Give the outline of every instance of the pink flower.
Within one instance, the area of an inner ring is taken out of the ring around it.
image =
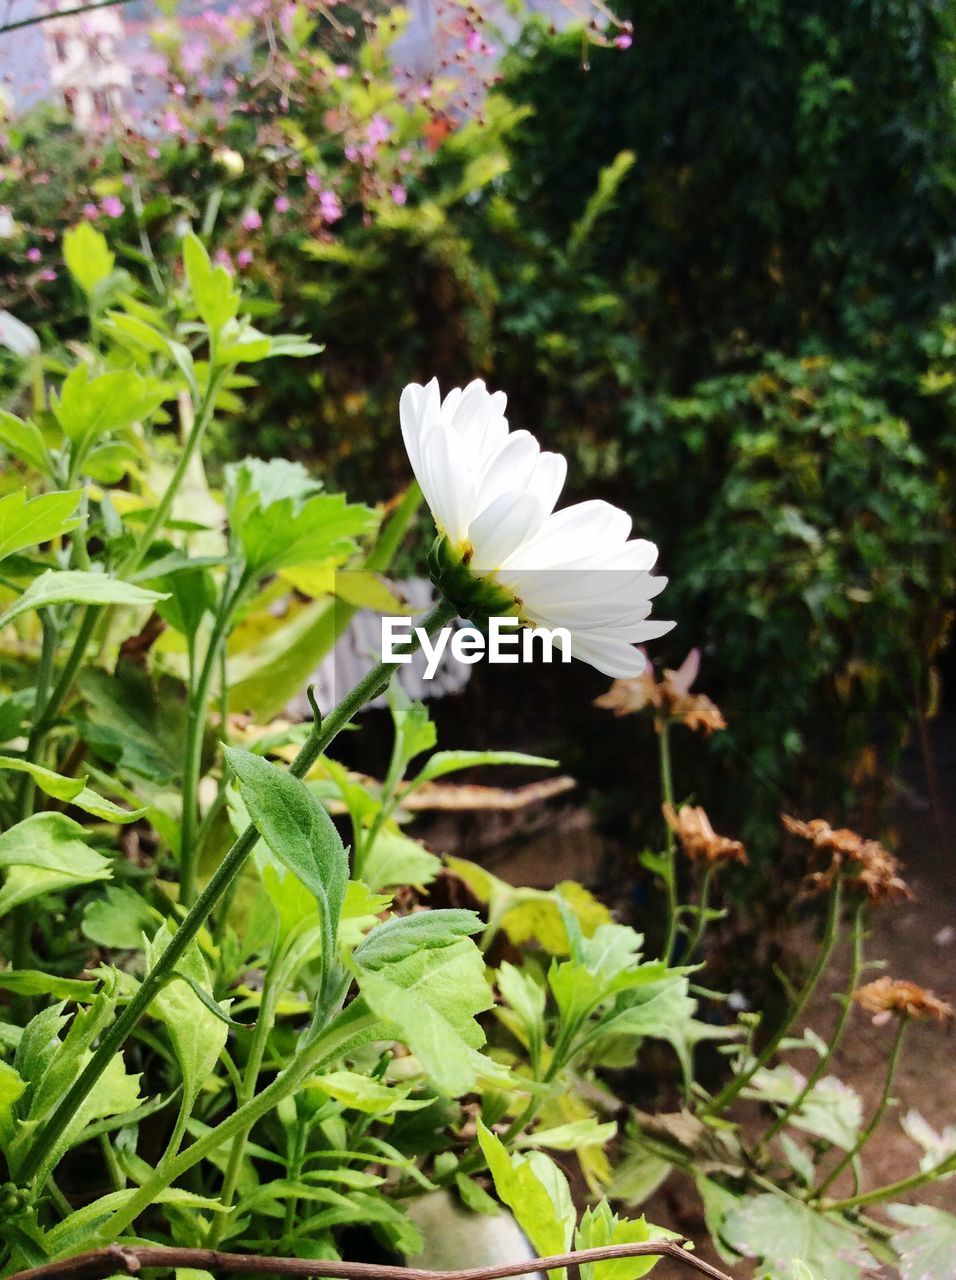
[[[349,78],[351,74],[351,68],[346,64],[338,64],[335,68],[335,73],[338,78],[343,79]]]
[[[396,184],[391,187],[390,193],[392,199],[396,205],[405,206],[407,199],[407,193],[405,187],[400,184]]]
[[[195,40],[190,40],[183,45],[180,54],[183,67],[188,72],[194,74],[200,70],[204,63],[206,55],[206,47],[203,41]]]
[[[466,40],[466,49],[471,53],[477,53],[481,51],[483,47],[483,41],[481,35],[476,29],[471,29]]]
[[[353,144],[347,144],[344,149],[344,157],[348,162],[353,163],[359,158],[359,151]]]
[[[306,175],[306,181],[309,188],[313,191],[321,191],[322,187],[322,183],[320,178],[315,172],[310,170]]]
[[[275,211],[280,214],[283,214],[288,212],[291,206],[290,202],[287,196],[281,195],[275,199],[274,206]]]
[[[369,142],[374,146],[386,141],[391,132],[391,127],[388,121],[379,114],[375,114],[366,129],[366,136]]]
[[[185,85],[178,81],[173,87],[173,92],[176,97],[181,98],[185,97],[186,91]]]
[[[250,249],[244,248],[237,253],[236,262],[238,266],[244,268],[250,265],[253,261],[253,254]]]
[[[41,273],[41,280],[49,282],[56,280],[57,274],[55,270],[48,268]]]
[[[173,110],[169,110],[164,113],[162,124],[165,131],[174,134],[181,134],[183,131],[183,125],[178,115]]]
[[[618,48],[624,50],[629,49],[632,45],[632,38],[630,34],[624,33],[615,38],[614,43]]]
[[[96,219],[99,215],[99,210],[96,204],[88,202],[84,204],[82,212],[85,218],[92,220]]]
[[[250,208],[244,212],[241,220],[241,224],[244,229],[251,232],[261,229],[262,225],[262,219],[258,211]]]
[[[116,196],[107,196],[101,202],[101,208],[110,218],[119,218],[124,213],[124,206],[122,201]]]
[[[230,254],[224,249],[217,249],[214,255],[214,259],[217,264],[223,267],[230,274],[234,274],[234,265]]]
[[[343,207],[334,192],[324,191],[320,194],[319,207],[320,217],[327,223],[333,223],[339,220],[343,215]]]
[[[41,252],[39,248],[36,247],[32,247],[27,250],[26,255],[28,261],[32,263],[40,262],[41,258]]]

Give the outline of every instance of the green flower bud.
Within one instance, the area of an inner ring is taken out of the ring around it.
[[[445,536],[441,535],[433,543],[428,556],[429,573],[432,581],[442,594],[458,611],[459,615],[483,631],[487,630],[490,617],[518,616],[519,604],[513,593],[492,580],[475,575],[469,568],[470,549],[456,556]]]

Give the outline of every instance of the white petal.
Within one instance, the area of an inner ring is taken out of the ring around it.
[[[572,656],[586,662],[599,671],[612,678],[630,678],[641,674],[645,668],[647,661],[641,651],[621,641],[598,639],[591,636],[581,636],[572,632],[571,645]]]
[[[552,452],[541,452],[527,488],[541,500],[547,514],[552,512],[565,483],[567,472],[567,461],[563,455]]]
[[[448,426],[439,420],[426,428],[421,441],[421,467],[420,484],[438,525],[453,543],[460,543],[466,536],[468,527],[474,514],[474,490],[471,475],[459,466],[455,456]]]
[[[468,538],[474,550],[472,566],[478,573],[494,571],[510,553],[538,529],[546,513],[537,497],[524,491],[501,494],[469,525]]]
[[[517,431],[508,436],[502,447],[493,455],[484,472],[478,479],[477,510],[481,511],[502,494],[526,489],[535,471],[540,454],[538,443],[527,431]]]
[[[421,481],[420,469],[421,459],[421,436],[428,423],[438,417],[439,407],[439,394],[437,380],[433,378],[426,386],[413,383],[405,387],[401,395],[399,409],[401,430],[404,442],[414,474]]]
[[[550,516],[535,539],[522,550],[520,558],[515,557],[514,566],[524,569],[556,567],[602,551],[610,552],[626,541],[631,529],[631,518],[622,510],[600,499],[572,505]]]

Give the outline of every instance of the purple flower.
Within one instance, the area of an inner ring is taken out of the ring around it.
[[[313,191],[317,192],[322,190],[322,183],[320,178],[315,172],[310,170],[306,175],[306,181],[309,188]]]
[[[41,273],[41,280],[49,282],[56,280],[57,274],[55,270],[48,268]]]
[[[400,184],[396,184],[391,187],[390,193],[392,199],[396,205],[405,206],[407,199],[407,193],[405,187]]]
[[[344,157],[348,162],[353,163],[359,158],[359,151],[353,144],[347,144],[344,149]]]
[[[40,262],[41,258],[41,252],[39,248],[36,247],[32,247],[27,250],[26,255],[28,261],[32,263]]]
[[[319,203],[319,211],[323,221],[330,224],[339,220],[343,215],[343,208],[337,196],[332,191],[323,191],[320,196]]]
[[[244,268],[250,265],[253,261],[253,254],[250,249],[244,248],[237,253],[236,262],[238,266]]]
[[[230,254],[224,249],[217,249],[214,255],[214,259],[217,264],[223,267],[230,274],[234,274],[235,268]]]
[[[632,45],[632,38],[630,34],[624,33],[615,38],[614,43],[618,48],[624,50],[629,49]]]
[[[481,35],[476,29],[471,29],[466,40],[466,49],[471,53],[477,53],[481,51],[483,47],[483,41]]]
[[[290,201],[286,195],[280,195],[275,199],[274,206],[275,211],[280,214],[283,214],[288,212],[291,206]]]
[[[101,208],[111,218],[119,218],[124,213],[124,206],[122,201],[116,196],[107,196],[101,202]]]
[[[82,210],[84,217],[90,220],[96,219],[99,215],[99,210],[96,204],[91,202],[84,203],[83,210]]]
[[[351,68],[346,64],[338,64],[335,68],[335,73],[338,78],[343,79],[349,78],[351,75]]]
[[[391,127],[388,121],[381,114],[375,114],[366,129],[366,136],[369,142],[374,146],[386,141],[391,132]]]
[[[262,219],[258,211],[250,208],[244,212],[241,220],[241,224],[244,229],[251,232],[261,229],[262,225]]]

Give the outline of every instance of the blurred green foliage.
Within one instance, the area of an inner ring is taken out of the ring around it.
[[[362,75],[315,77],[321,35],[304,28],[286,36],[288,58],[309,70],[309,88],[262,132],[275,96],[196,137],[162,144],[157,157],[106,154],[86,180],[91,190],[136,181],[150,198],[105,227],[125,268],[168,284],[184,219],[226,255],[248,250],[247,282],[258,296],[257,323],[310,333],[326,350],[306,366],[284,362],[250,395],[246,438],[218,440],[223,456],[245,448],[315,459],[334,482],[371,499],[388,497],[408,480],[395,414],[399,390],[410,379],[459,383],[477,375],[509,391],[512,420],[571,456],[571,486],[605,495],[634,512],[636,530],[660,543],[677,633],[654,654],[667,666],[696,644],[705,650],[703,686],[725,706],[730,723],[705,801],[750,813],[749,842],[769,843],[780,803],[836,812],[867,778],[876,822],[881,786],[915,717],[930,708],[953,588],[952,519],[953,432],[956,66],[952,9],[933,0],[874,0],[852,5],[746,0],[677,12],[662,0],[617,6],[634,27],[630,49],[596,47],[530,24],[478,119],[458,120],[390,87],[390,26],[370,27],[349,57]],[[73,309],[61,282],[24,288],[23,248],[11,245],[0,256],[15,314],[65,340]],[[69,186],[6,182],[0,197],[24,222],[75,218],[87,194],[70,159]],[[326,226],[309,209],[309,171],[340,196],[345,216]],[[356,163],[342,146],[378,117],[388,121],[389,140]],[[57,171],[64,151],[63,128],[29,135],[37,166]],[[249,207],[261,211],[263,227],[251,235],[241,223]],[[237,174],[222,163],[222,147],[242,156]],[[291,200],[292,217],[272,212],[276,196]]]

